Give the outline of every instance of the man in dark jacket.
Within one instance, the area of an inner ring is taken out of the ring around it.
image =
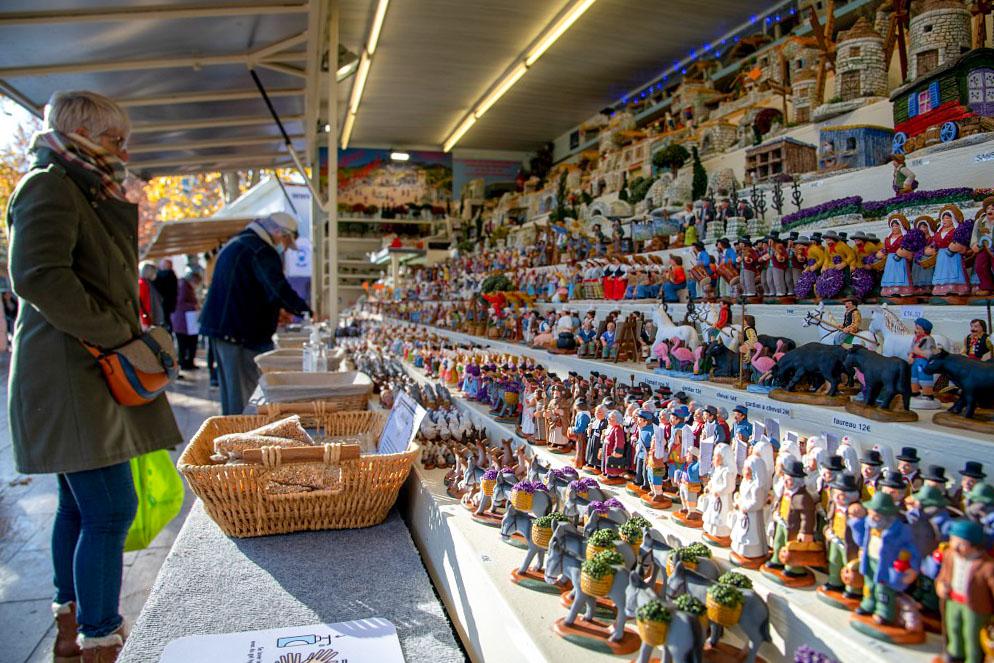
[[[177,277],[173,269],[172,261],[168,259],[163,259],[160,263],[153,284],[156,290],[161,296],[164,315],[164,325],[172,331],[171,319],[172,315],[176,308],[178,292],[178,282]]]
[[[219,254],[200,319],[200,333],[213,339],[219,368],[222,414],[242,414],[246,402],[258,384],[259,372],[254,360],[256,355],[271,350],[280,310],[285,309],[297,315],[310,313],[309,305],[292,289],[284,274],[282,256],[286,249],[295,249],[298,221],[287,213],[274,213],[266,217],[254,220],[244,230],[229,241]]]

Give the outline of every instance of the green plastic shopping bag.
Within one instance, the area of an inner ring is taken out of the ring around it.
[[[125,544],[125,551],[134,551],[146,548],[169,522],[179,514],[184,500],[184,488],[183,481],[166,450],[159,450],[133,458],[130,462],[138,503],[136,517],[129,530]]]

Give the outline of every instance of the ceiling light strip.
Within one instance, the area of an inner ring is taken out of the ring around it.
[[[565,13],[561,14],[557,20],[543,31],[531,49],[527,50],[517,64],[498,81],[482,99],[476,103],[454,131],[450,133],[443,146],[444,151],[448,152],[476,122],[480,118],[527,73],[528,69],[591,7],[596,0],[576,0]]]
[[[567,13],[560,18],[551,30],[548,30],[535,47],[530,51],[525,60],[525,64],[530,67],[540,58],[542,54],[558,40],[560,36],[568,30],[587,10],[596,0],[580,0],[571,7]]]
[[[353,84],[347,113],[340,137],[340,144],[342,149],[346,149],[350,141],[352,130],[360,104],[371,65],[372,56],[376,49],[385,19],[386,12],[389,4],[389,0],[379,0],[366,44],[360,56]]]

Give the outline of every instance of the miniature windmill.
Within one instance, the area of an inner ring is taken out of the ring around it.
[[[889,23],[884,43],[885,62],[890,63],[895,46],[897,46],[902,80],[906,80],[908,75],[908,55],[906,37],[910,24],[909,0],[888,0],[881,9],[890,9]]]
[[[821,24],[815,7],[811,5],[809,20],[818,48],[820,52],[816,82],[815,98],[819,104],[824,98],[827,70],[834,70],[836,55],[836,45],[834,41],[835,15],[834,17],[835,0],[828,0],[826,10],[826,22],[823,28]]]

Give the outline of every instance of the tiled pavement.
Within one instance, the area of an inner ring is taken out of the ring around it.
[[[0,645],[0,661],[7,663],[37,663],[49,661],[55,633],[50,608],[53,592],[50,552],[50,533],[57,501],[55,475],[20,476],[14,469],[7,417],[7,378],[8,354],[0,356],[0,502]],[[160,567],[182,524],[193,498],[188,491],[182,514],[145,550],[125,554],[121,605],[122,613],[130,622],[138,617]],[[184,439],[188,440],[206,417],[219,413],[216,389],[209,389],[206,367],[189,373],[170,390],[169,399]],[[178,448],[171,453],[175,459],[182,449]]]

